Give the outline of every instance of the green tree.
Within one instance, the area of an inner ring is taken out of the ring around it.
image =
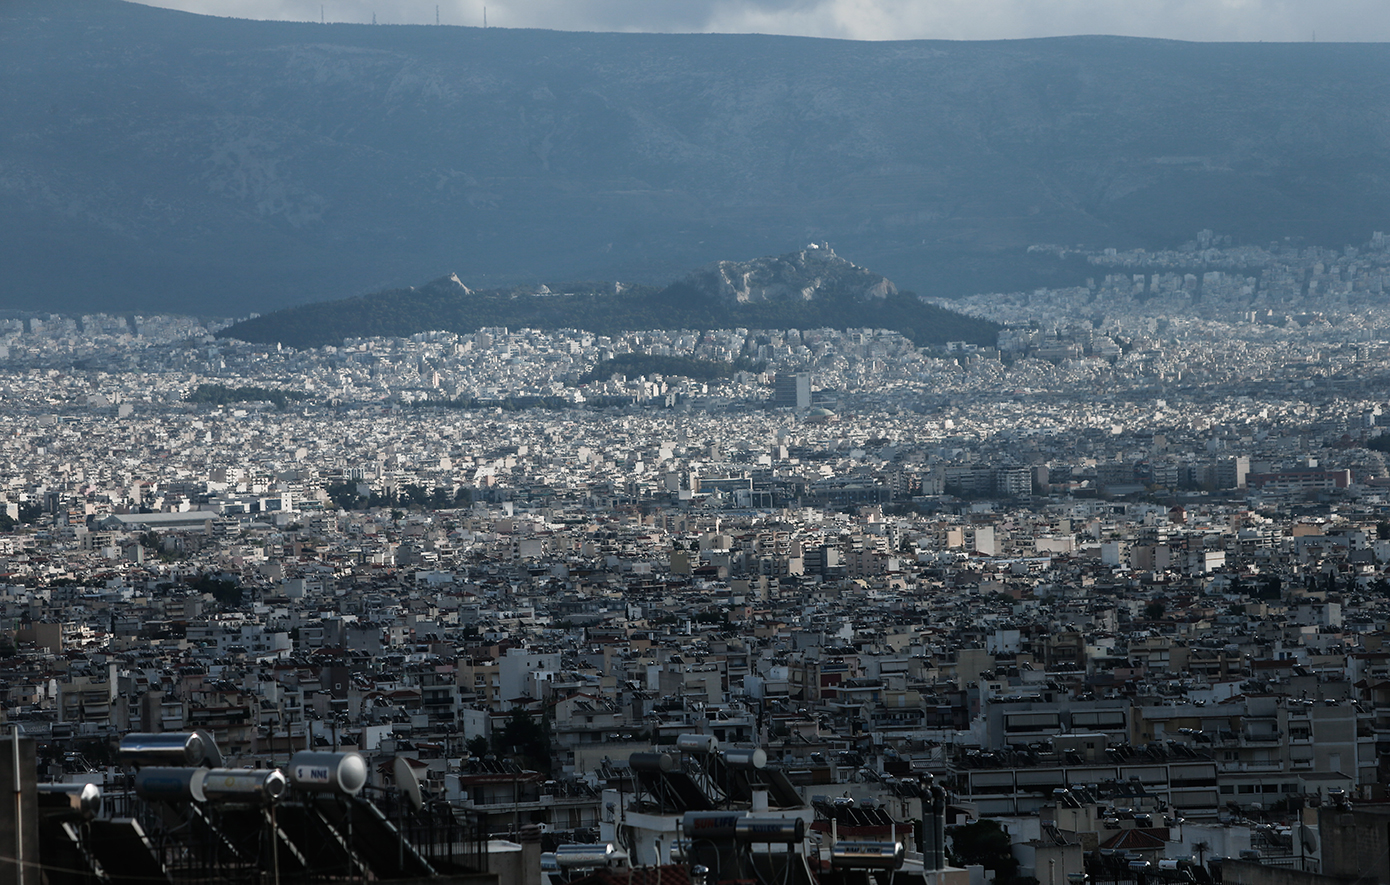
[[[357,490],[356,484],[348,482],[337,482],[329,485],[326,490],[329,499],[341,510],[352,510],[357,509],[363,504],[363,499]]]
[[[1150,620],[1156,620],[1162,617],[1167,609],[1161,600],[1153,600],[1144,607],[1143,612],[1145,617]]]
[[[1018,869],[1018,862],[1012,854],[1010,837],[999,823],[991,819],[983,819],[964,825],[949,828],[945,831],[951,841],[950,850],[953,866],[976,864],[994,872],[996,885],[1010,885]]]
[[[402,487],[399,497],[399,502],[408,507],[424,508],[429,503],[430,494],[423,486],[416,484],[407,484]]]
[[[233,607],[241,605],[244,594],[243,587],[234,580],[223,578],[218,578],[211,575],[203,575],[191,582],[189,586],[200,593],[210,593],[217,602],[225,606]]]
[[[478,735],[468,740],[465,745],[470,755],[476,757],[481,758],[487,755],[489,751],[489,747],[487,739],[483,735]]]
[[[543,717],[539,723],[525,710],[518,708],[512,711],[503,729],[494,735],[494,747],[499,754],[511,755],[527,766],[547,774],[551,771],[551,738],[548,720]]]

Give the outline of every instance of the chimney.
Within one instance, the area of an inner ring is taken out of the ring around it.
[[[541,885],[542,880],[541,871],[541,829],[539,825],[529,824],[520,828],[519,841],[522,847],[522,885]]]

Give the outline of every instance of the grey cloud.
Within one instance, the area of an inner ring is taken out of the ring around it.
[[[438,0],[441,22],[453,25],[481,25],[485,5],[491,26],[606,31],[769,33],[856,39],[1005,39],[1082,34],[1109,34],[1209,41],[1322,41],[1390,41],[1390,7],[1381,0],[561,0]],[[224,16],[288,20],[318,20],[320,0],[155,0],[154,5]],[[435,0],[322,0],[325,17],[331,21],[370,22],[374,13],[382,24],[427,24],[435,21]]]

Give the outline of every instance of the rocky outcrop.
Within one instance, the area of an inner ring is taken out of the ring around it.
[[[880,275],[838,256],[828,244],[813,244],[802,250],[775,257],[766,257],[744,262],[721,261],[694,272],[684,282],[705,294],[721,300],[749,303],[758,303],[793,300],[809,301],[829,297],[863,299],[881,299],[898,291],[893,283]]]

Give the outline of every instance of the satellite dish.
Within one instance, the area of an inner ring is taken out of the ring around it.
[[[397,756],[394,761],[393,768],[395,781],[403,796],[413,810],[419,811],[423,806],[423,798],[420,784],[411,765],[405,757]]]
[[[1312,854],[1318,852],[1318,840],[1316,832],[1306,825],[1300,824],[1300,838],[1303,846],[1306,852]]]

